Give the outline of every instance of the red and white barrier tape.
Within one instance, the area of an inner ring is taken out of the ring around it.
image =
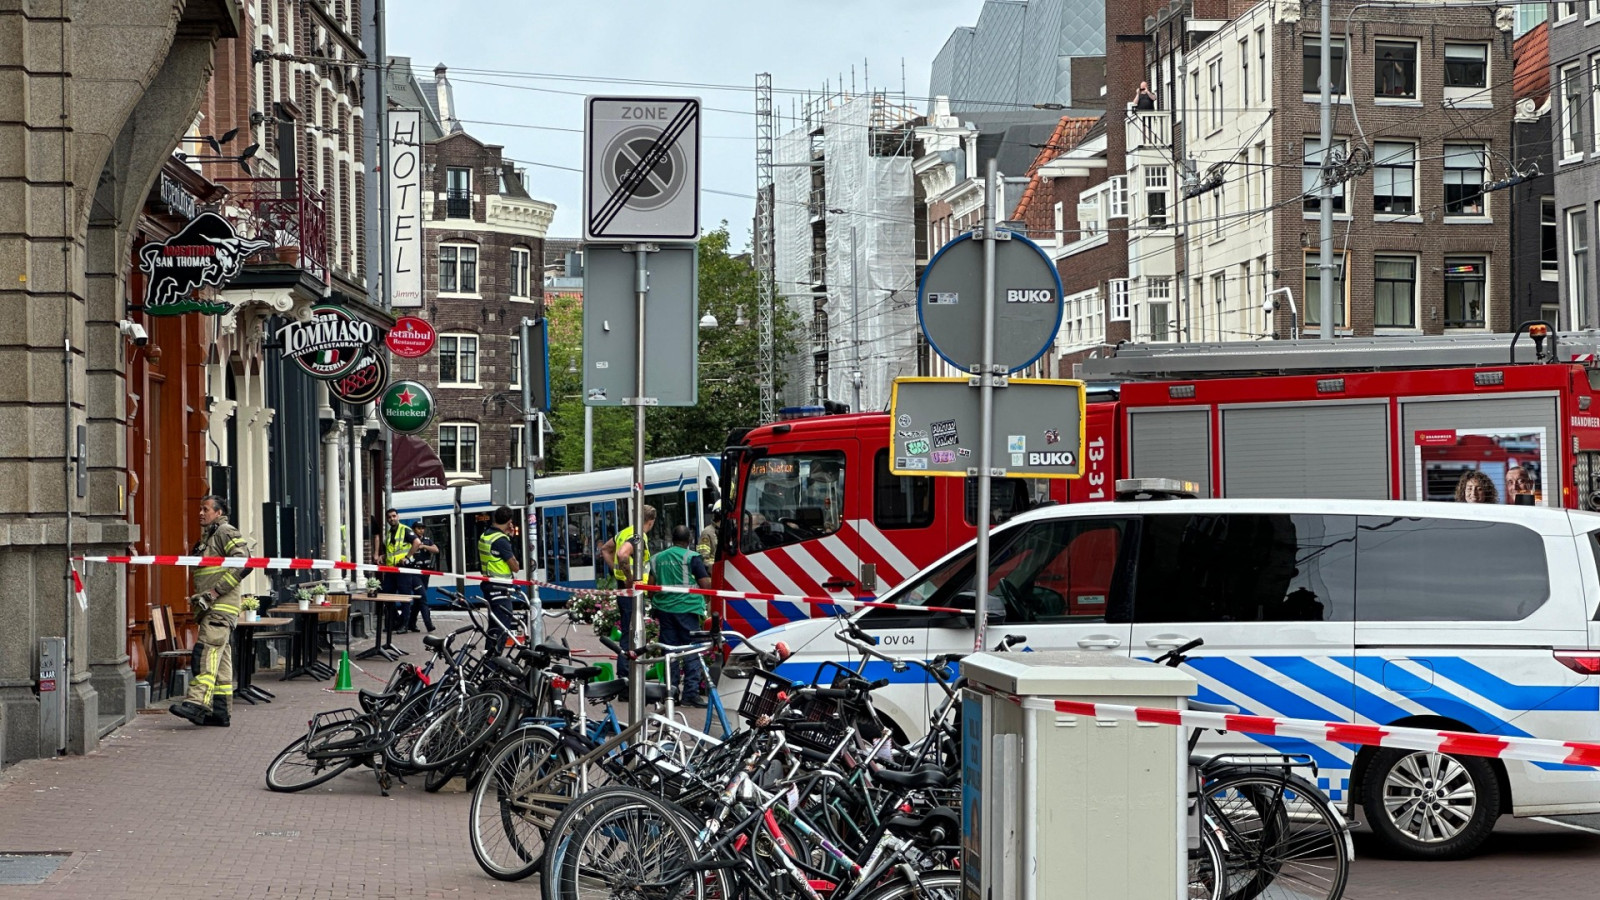
[[[88,611],[88,601],[84,584],[75,566],[69,566],[74,590],[77,601],[81,610]]]
[[[970,610],[956,608],[890,603],[876,601],[752,592],[742,592],[673,586],[645,584],[638,586],[640,590],[656,593],[682,593],[717,598],[770,602],[777,601],[804,604],[812,606],[842,606],[856,608],[879,608],[940,613],[971,614]]]
[[[572,594],[583,593],[624,594],[628,592],[577,588],[534,580],[443,572],[437,570],[322,559],[246,557],[213,557],[170,555],[143,555],[139,556],[74,556],[75,561],[130,565],[149,565],[191,567],[214,567],[286,571],[339,570],[343,571],[406,574],[461,579],[469,581],[532,587]],[[888,603],[878,601],[751,592],[743,592],[641,584],[637,589],[649,592],[685,593],[717,598],[769,602],[777,601],[817,606],[840,606],[852,608],[880,608],[919,612],[970,614],[968,609]]]
[[[1600,744],[1403,727],[1365,725],[1174,709],[1139,707],[1076,701],[1012,697],[1025,709],[1040,710],[1100,719],[1113,719],[1205,729],[1218,729],[1244,734],[1292,737],[1317,742],[1441,752],[1456,755],[1595,767],[1600,768]]]

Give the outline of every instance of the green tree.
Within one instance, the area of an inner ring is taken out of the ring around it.
[[[699,315],[712,314],[719,322],[718,328],[700,330],[698,405],[694,407],[657,407],[647,411],[646,452],[648,457],[720,453],[731,429],[758,425],[760,389],[758,378],[759,334],[756,326],[759,280],[747,256],[731,254],[729,229],[726,224],[702,236],[698,246]],[[550,341],[554,444],[549,448],[547,471],[581,471],[583,454],[583,410],[580,373],[582,364],[582,310],[580,302],[565,297],[547,302],[546,314],[550,320]],[[596,408],[594,415],[594,467],[609,468],[630,465],[633,457],[633,410],[618,408]],[[774,338],[778,359],[794,350],[795,317],[781,304],[775,305]],[[748,324],[735,325],[742,316]]]

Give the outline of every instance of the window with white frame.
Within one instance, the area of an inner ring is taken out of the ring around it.
[[[1578,9],[1578,3],[1573,0],[1568,2],[1564,1],[1555,3],[1556,13],[1556,21],[1559,23],[1566,20],[1576,18]]]
[[[1148,166],[1144,168],[1145,180],[1146,225],[1153,229],[1165,228],[1169,226],[1168,203],[1170,182],[1169,169],[1164,166]]]
[[[510,250],[509,261],[509,294],[514,299],[531,299],[531,251],[525,247],[515,247]]]
[[[1395,40],[1377,40],[1374,44],[1374,87],[1375,97],[1380,100],[1414,100],[1418,97],[1417,88],[1416,65],[1418,45],[1415,41]]]
[[[441,244],[438,249],[439,271],[439,292],[443,294],[476,294],[478,290],[478,249],[477,245],[461,244]]]
[[[1152,277],[1147,280],[1146,304],[1149,327],[1148,339],[1153,342],[1171,340],[1170,324],[1171,320],[1171,279],[1167,277]]]
[[[1304,151],[1302,170],[1303,209],[1307,212],[1319,212],[1321,201],[1320,195],[1322,178],[1323,148],[1320,138],[1306,138],[1303,143]],[[1344,213],[1346,209],[1343,182],[1332,185],[1332,210],[1336,213]],[[1333,148],[1335,163],[1345,152],[1345,141],[1335,140]]]
[[[1248,35],[1238,41],[1238,62],[1240,70],[1239,83],[1240,87],[1241,107],[1248,107],[1250,103],[1250,93],[1251,87],[1250,74],[1251,56]]]
[[[1219,187],[1210,193],[1211,203],[1211,224],[1212,240],[1219,240],[1223,237],[1224,201],[1224,187]]]
[[[1600,154],[1600,115],[1595,115],[1596,103],[1600,103],[1600,55],[1590,57],[1590,103],[1591,147],[1593,152]]]
[[[1061,244],[1065,242],[1064,231],[1065,233],[1065,219],[1064,202],[1056,202],[1053,209],[1054,219],[1054,223],[1053,238],[1057,244]]]
[[[1270,195],[1271,171],[1267,166],[1267,151],[1265,142],[1256,144],[1256,163],[1260,174],[1259,185],[1260,194],[1258,208],[1264,212],[1268,209],[1270,202]]]
[[[1446,257],[1444,261],[1444,327],[1484,327],[1486,319],[1486,259],[1481,256],[1469,257]]]
[[[521,336],[510,336],[509,353],[509,373],[508,388],[519,388],[521,384],[522,358],[521,349]]]
[[[1321,315],[1321,279],[1323,274],[1320,267],[1320,252],[1308,250],[1305,254],[1305,271],[1303,289],[1302,318],[1307,326],[1320,325]],[[1337,250],[1332,268],[1333,300],[1336,321],[1334,327],[1344,327],[1347,321],[1346,307],[1348,300],[1345,271],[1345,253]]]
[[[1109,294],[1109,320],[1114,321],[1127,321],[1130,317],[1130,300],[1128,279],[1111,279],[1108,284]]]
[[[457,334],[441,334],[438,339],[439,369],[439,385],[444,386],[477,386],[479,338],[475,335]]]
[[[1415,309],[1417,261],[1415,256],[1400,256],[1376,255],[1374,261],[1374,326],[1379,327],[1414,328],[1416,324]]]
[[[1487,92],[1488,58],[1488,44],[1452,44],[1446,43],[1445,48],[1444,75],[1444,100],[1469,103],[1480,101],[1488,103],[1491,98]]]
[[[1592,20],[1595,19],[1600,19],[1600,0],[1588,0],[1587,18]]]
[[[1487,151],[1486,145],[1475,143],[1471,144],[1444,144],[1444,187],[1446,215],[1481,216],[1486,214],[1485,199],[1483,192]]]
[[[1128,192],[1126,175],[1115,175],[1108,180],[1110,195],[1110,210],[1108,218],[1128,218]]]
[[[1211,291],[1216,323],[1216,338],[1223,341],[1229,337],[1225,332],[1224,324],[1227,307],[1227,276],[1225,272],[1219,272],[1211,276],[1212,287]]]
[[[478,473],[478,425],[463,423],[444,423],[439,426],[437,453],[447,475],[469,475]]]
[[[1415,212],[1415,179],[1416,145],[1409,142],[1396,142],[1378,141],[1374,148],[1374,213],[1380,215],[1408,215]]]
[[[1587,295],[1589,276],[1587,261],[1589,237],[1587,230],[1587,211],[1583,208],[1573,208],[1568,211],[1566,221],[1567,228],[1568,278],[1570,302],[1569,307],[1574,321],[1584,321],[1588,318]]]
[[[1559,124],[1562,158],[1580,157],[1583,152],[1581,108],[1586,98],[1579,64],[1571,63],[1561,68],[1559,75],[1561,98],[1560,120]]]
[[[1256,28],[1257,71],[1259,83],[1258,88],[1258,94],[1263,104],[1269,101],[1267,55],[1267,44],[1265,27]]]
[[[1303,94],[1308,95],[1320,95],[1321,57],[1321,39],[1319,35],[1306,35],[1303,44]],[[1345,94],[1347,89],[1347,62],[1344,38],[1333,38],[1330,44],[1330,67],[1332,75],[1330,90],[1336,96]]]
[[[1249,310],[1255,306],[1253,288],[1253,275],[1250,261],[1245,261],[1239,265],[1238,294],[1241,299],[1239,328],[1240,332],[1251,331],[1248,319]]]
[[[1559,281],[1559,247],[1556,200],[1554,196],[1546,195],[1541,198],[1541,224],[1540,263],[1542,280],[1551,281]]]
[[[1214,131],[1222,127],[1225,115],[1224,85],[1222,71],[1222,61],[1219,57],[1208,62],[1208,79],[1210,102],[1210,128]]]
[[[1106,193],[1103,189],[1092,193],[1081,195],[1077,209],[1079,228],[1079,239],[1084,240],[1097,236],[1102,230],[1104,210],[1103,206]]]

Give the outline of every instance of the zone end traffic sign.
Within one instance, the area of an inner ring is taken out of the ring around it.
[[[701,105],[699,98],[627,97],[590,96],[586,100],[585,142],[584,237],[586,241],[695,241],[699,238]]]
[[[991,467],[1005,477],[1078,478],[1083,473],[1085,392],[1083,381],[1059,379],[1010,379],[1007,387],[994,389]],[[892,474],[966,477],[977,469],[979,438],[981,433],[980,392],[967,378],[896,378],[892,385],[890,416],[890,466]]]

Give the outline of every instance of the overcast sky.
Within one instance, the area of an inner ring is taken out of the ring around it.
[[[503,145],[505,157],[527,163],[533,196],[558,205],[551,236],[579,236],[582,174],[548,166],[582,169],[583,94],[698,95],[705,105],[702,187],[741,195],[703,194],[702,225],[707,230],[727,219],[735,247],[747,246],[754,207],[754,80],[757,72],[771,72],[776,106],[787,115],[796,90],[837,86],[841,72],[848,89],[854,64],[856,85],[865,90],[864,61],[874,88],[899,92],[903,58],[907,96],[926,96],[930,63],[955,27],[975,24],[982,0],[605,0],[571,5],[533,0],[387,0],[389,54],[409,57],[425,73],[441,62],[449,67],[459,117],[467,131],[485,142]],[[739,90],[533,78],[485,74],[492,71],[737,86]]]

